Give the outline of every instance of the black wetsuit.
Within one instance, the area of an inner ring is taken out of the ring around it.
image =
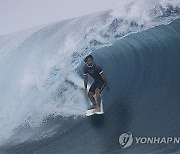
[[[90,67],[87,63],[86,65],[84,65],[83,69],[84,75],[89,74],[94,80],[94,81],[89,90],[91,92],[95,93],[95,89],[97,88],[101,89],[104,84],[104,83],[100,75],[102,72],[103,74],[102,68],[99,66],[95,64],[94,64],[91,66]]]

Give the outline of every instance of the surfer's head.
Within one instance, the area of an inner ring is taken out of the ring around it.
[[[84,62],[88,64],[90,66],[94,65],[93,64],[93,56],[92,55],[88,55],[84,60]]]

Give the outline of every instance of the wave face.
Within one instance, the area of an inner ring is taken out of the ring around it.
[[[111,90],[110,92],[104,91],[102,95],[105,113],[103,117],[85,118],[78,119],[76,124],[69,125],[66,131],[63,133],[58,132],[53,136],[45,140],[39,141],[35,141],[31,143],[21,144],[16,147],[9,148],[6,152],[22,152],[23,150],[30,153],[88,153],[113,153],[157,153],[174,153],[180,150],[179,146],[175,144],[152,145],[143,144],[139,145],[132,145],[134,148],[121,149],[118,140],[120,134],[131,131],[136,136],[177,136],[180,132],[179,128],[180,112],[180,99],[179,95],[180,91],[180,31],[180,19],[177,19],[170,24],[160,26],[138,33],[130,35],[116,42],[111,46],[98,49],[93,52],[96,62],[102,66],[105,73],[110,84]],[[55,119],[55,123],[57,123],[58,119]]]
[[[115,153],[121,151],[118,142],[119,135],[125,131],[130,131],[136,135],[178,135],[178,113],[179,109],[178,105],[179,83],[179,35],[179,1],[152,1],[150,6],[149,2],[137,1],[127,3],[116,9],[93,14],[84,17],[80,17],[31,29],[23,32],[0,37],[0,122],[0,150],[6,153],[22,153],[25,151],[31,153],[42,153],[42,151],[49,153],[84,153]],[[93,119],[89,120],[83,116],[88,105],[87,101],[84,97],[83,88],[82,72],[81,72],[83,57],[90,53],[93,54],[97,63],[102,66],[112,89],[108,94],[105,90],[102,95],[104,104],[105,116],[101,119]],[[143,148],[137,146],[133,151],[138,153]],[[156,150],[153,148],[151,149],[147,147],[147,151]],[[173,148],[178,151],[178,148],[174,144]],[[131,149],[123,152],[132,153]],[[150,7],[142,8],[145,4]]]

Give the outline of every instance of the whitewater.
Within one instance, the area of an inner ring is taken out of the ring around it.
[[[144,40],[151,37],[150,32],[148,37],[142,37],[147,31],[160,26],[167,26],[174,22],[179,24],[180,10],[180,2],[177,0],[156,0],[148,1],[138,0],[122,2],[122,5],[114,9],[95,13],[89,15],[70,19],[40,26],[16,33],[0,36],[0,129],[0,145],[3,150],[14,145],[43,140],[52,137],[58,132],[62,134],[71,128],[71,123],[74,127],[80,123],[84,123],[80,120],[85,118],[84,113],[88,106],[88,102],[84,95],[83,86],[83,75],[82,70],[83,60],[85,56],[91,53],[95,55],[95,62],[100,64],[106,68],[107,63],[112,57],[114,66],[116,62],[121,69],[125,73],[121,76],[112,68],[106,69],[105,72],[109,81],[117,80],[119,84],[109,82],[112,90],[108,95],[110,96],[102,99],[117,101],[119,95],[127,93],[131,88],[130,84],[135,83],[135,78],[129,81],[129,87],[125,83],[126,73],[125,69],[129,70],[133,69],[128,65],[133,58],[128,61],[123,66],[123,59],[126,59],[126,46],[131,42],[128,48],[132,53],[143,48],[135,49],[138,45],[131,39],[127,40],[130,35],[135,39]],[[121,48],[122,54],[121,59],[114,59],[113,58],[117,47]],[[143,73],[140,73],[138,82],[136,88],[140,86],[140,82],[143,77]],[[115,106],[107,105],[106,112],[110,109],[114,111]],[[140,57],[139,64],[143,65],[143,61]],[[56,119],[57,121],[49,122],[49,119]],[[113,78],[108,74],[117,74]],[[128,87],[128,89],[120,89],[120,87]],[[109,153],[117,152],[110,149]],[[178,76],[174,76],[174,83],[176,80]],[[144,90],[149,88],[144,84]],[[174,42],[174,49],[178,43]],[[146,46],[153,46],[153,42]],[[65,153],[71,153],[71,151],[65,151]],[[137,34],[143,33],[141,37]],[[172,55],[172,57],[178,57],[178,53],[176,56]],[[167,68],[172,66],[167,64]],[[119,66],[119,60],[122,62]],[[113,89],[119,89],[115,92]],[[134,93],[129,97],[134,96],[135,92]],[[96,153],[102,153],[101,150]],[[176,63],[177,68],[180,66]],[[142,65],[142,69],[146,69]],[[148,75],[152,75],[150,71]],[[31,152],[35,152],[38,148]],[[121,42],[126,42],[126,45]],[[148,52],[148,47],[144,47],[146,48]]]

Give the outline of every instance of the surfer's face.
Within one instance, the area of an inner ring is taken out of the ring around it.
[[[88,58],[87,60],[87,64],[90,66],[94,65],[93,64],[93,59],[92,58]]]

